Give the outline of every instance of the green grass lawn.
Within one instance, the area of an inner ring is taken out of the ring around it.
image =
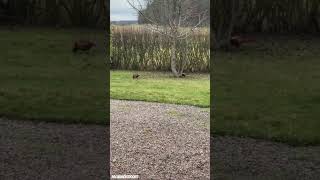
[[[214,62],[213,82],[212,86],[214,97],[213,103],[215,107],[211,125],[212,130],[216,134],[243,136],[268,139],[285,142],[294,145],[303,145],[320,144],[320,54],[320,39],[312,37],[300,37],[296,36],[282,37],[271,36],[258,39],[258,44],[244,47],[240,50],[232,53],[222,52],[217,53]]]
[[[320,39],[312,37],[290,36],[285,37],[268,36],[259,38],[257,44],[244,47],[237,51],[229,52],[219,52],[215,54],[212,88],[214,96],[213,102],[214,108],[214,115],[211,121],[211,127],[214,134],[226,135],[247,136],[285,142],[295,145],[320,144],[320,111],[320,53]],[[22,119],[34,119],[44,121],[54,121],[67,123],[76,122],[106,124],[108,115],[107,94],[107,83],[108,75],[105,65],[105,55],[103,42],[104,32],[72,29],[68,30],[61,30],[37,28],[27,28],[11,31],[0,27],[0,116]],[[184,78],[172,78],[170,73],[152,72],[138,72],[142,77],[137,80],[132,80],[132,71],[111,71],[111,98],[118,99],[138,100],[168,103],[193,105],[201,107],[209,107],[209,74],[191,74]],[[73,54],[71,50],[72,42],[80,37],[94,37],[101,40],[97,49],[88,54]]]
[[[111,89],[110,94],[113,99],[139,100],[144,101],[159,102],[163,103],[184,104],[197,106],[202,107],[210,107],[210,85],[209,74],[190,74],[185,78],[174,78],[171,73],[157,72],[119,71],[111,71],[111,84],[110,82]],[[132,77],[133,73],[137,73],[138,72],[140,75],[139,79],[133,79]]]
[[[107,70],[105,64],[106,57],[103,45],[104,32],[100,31],[77,29],[61,30],[42,28],[22,28],[12,31],[2,28],[0,30],[0,84],[0,116],[11,118],[26,119],[34,119],[44,121],[55,121],[67,123],[76,122],[105,124],[107,116]],[[77,54],[72,54],[72,49],[73,41],[80,38],[94,38],[98,39],[98,47],[88,54],[83,53]]]

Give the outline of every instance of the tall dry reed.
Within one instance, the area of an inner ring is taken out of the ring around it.
[[[143,26],[111,26],[111,60],[115,69],[134,70],[143,70],[170,71],[170,59],[171,53],[170,46],[170,41],[165,37],[155,32],[152,32]],[[209,64],[210,50],[209,33],[209,29],[201,29],[194,32],[192,35],[185,39],[179,41],[177,47],[177,58],[178,66],[181,65],[182,59],[186,60],[185,72],[209,72]]]

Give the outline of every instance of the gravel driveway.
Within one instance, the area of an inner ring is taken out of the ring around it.
[[[209,165],[208,157],[209,135],[209,111],[204,109],[194,107],[141,102],[120,101],[111,100],[111,149],[112,155],[111,170],[112,174],[140,174],[142,179],[209,179],[208,175]],[[248,180],[280,180],[284,179],[293,180],[317,180],[320,176],[320,146],[302,147],[293,147],[285,144],[255,139],[223,136],[210,137],[211,145],[211,157],[212,179],[219,180]]]
[[[134,101],[127,101],[111,100],[111,135],[111,174],[116,175],[140,175],[140,179],[181,179],[185,180],[192,179],[198,179],[203,180],[210,179],[210,154],[209,109],[198,108],[196,107]]]
[[[15,120],[8,120],[0,117],[0,179],[3,180],[102,180],[107,178],[107,167],[109,147],[107,141],[107,127],[91,125],[69,125],[50,123],[37,123],[29,121]]]
[[[209,110],[193,107],[140,102],[121,101],[111,100],[111,122],[112,170],[113,174],[140,174],[142,179],[209,179]],[[107,167],[109,147],[108,142],[108,129],[102,126],[88,125],[70,125],[51,123],[38,123],[30,121],[0,119],[0,180],[8,180],[83,180],[103,180],[107,178]],[[216,180],[248,180],[288,179],[293,180],[317,180],[320,176],[320,146],[302,147],[292,147],[284,144],[246,138],[216,136],[210,139],[212,144],[211,157],[212,178]]]
[[[316,180],[320,179],[320,146],[300,147],[293,147],[285,144],[247,138],[229,137],[218,137],[220,136],[211,138],[212,144],[211,150],[212,156],[211,162],[213,170],[213,175],[212,176],[214,180],[273,180]]]

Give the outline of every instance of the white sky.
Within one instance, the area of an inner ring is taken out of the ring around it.
[[[111,21],[129,20],[137,20],[137,14],[127,2],[127,0],[111,0],[110,3],[110,17]]]

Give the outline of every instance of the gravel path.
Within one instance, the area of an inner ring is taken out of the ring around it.
[[[215,180],[231,180],[235,179],[244,180],[250,179],[259,180],[318,180],[320,176],[320,146],[300,147],[293,147],[285,144],[247,138],[229,137],[215,137],[211,138],[212,144],[211,150],[212,156],[211,162],[213,170],[213,176]]]
[[[111,103],[111,149],[112,155],[111,170],[112,174],[140,174],[142,179],[208,179],[209,161],[208,163],[209,112],[203,109],[193,107],[141,102],[119,101],[113,100]],[[320,146],[306,147],[293,147],[285,144],[248,138],[228,137],[216,136],[218,137],[211,137],[211,157],[212,179],[219,180],[232,180],[236,179],[253,180],[285,179],[292,180],[317,180],[320,176]]]
[[[192,179],[198,179],[202,180],[209,179],[210,173],[209,165],[210,159],[210,153],[209,110],[195,107],[133,101],[126,101],[112,100],[111,103],[111,162],[111,174],[116,175],[140,175],[140,179],[181,179],[185,180]]]
[[[112,170],[113,174],[140,174],[142,179],[209,179],[209,112],[204,109],[193,107],[140,102],[121,101],[111,100],[111,122]],[[39,123],[28,121],[0,119],[0,180],[35,180],[99,180],[106,179],[108,169],[107,165],[109,148],[107,135],[108,131],[106,127],[90,125],[69,125],[50,123]],[[211,138],[211,157],[212,178],[216,180],[240,179],[259,180],[279,179],[300,180],[317,180],[320,176],[320,146],[306,147],[292,147],[284,144],[246,138],[216,136]]]
[[[0,117],[0,179],[3,180],[99,180],[106,179],[108,167],[107,166],[109,146],[107,144],[107,128],[102,126],[82,125],[69,125],[50,123],[37,123],[29,121],[25,121],[7,120]]]

